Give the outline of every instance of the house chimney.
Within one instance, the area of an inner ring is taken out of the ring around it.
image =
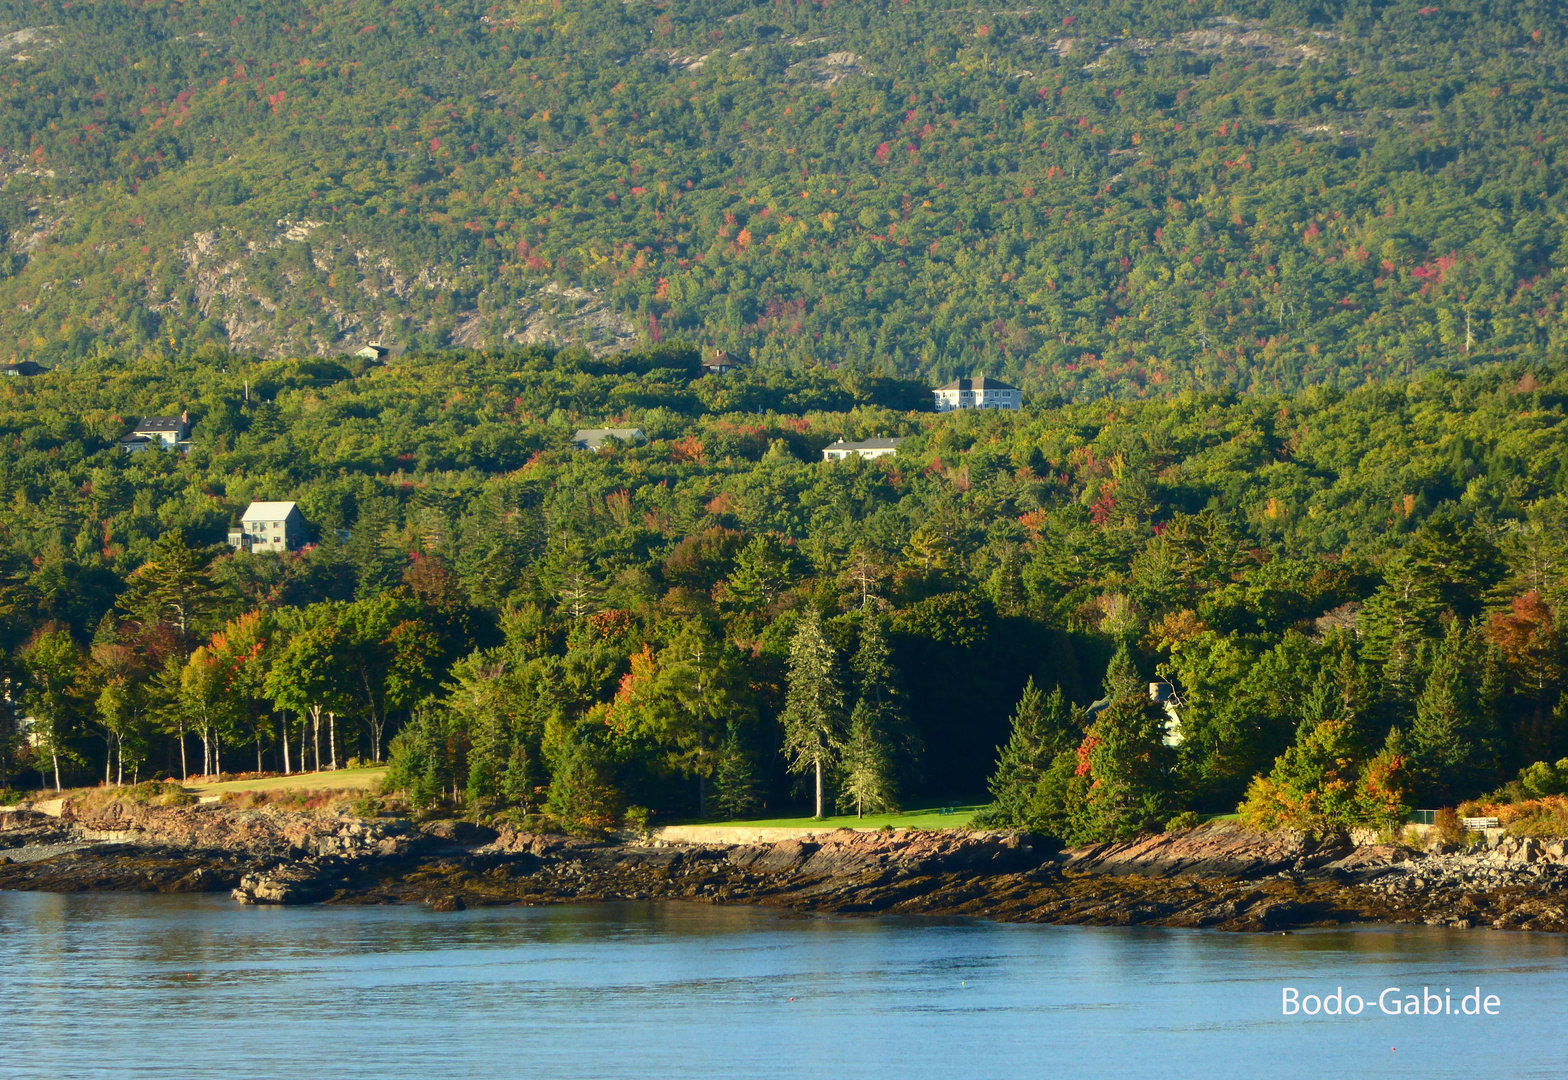
[[[188,417],[188,410],[183,410],[180,418],[182,425],[188,425],[189,422]]]

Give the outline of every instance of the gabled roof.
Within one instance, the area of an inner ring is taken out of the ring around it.
[[[275,521],[286,519],[289,514],[297,509],[297,503],[291,501],[285,502],[277,501],[275,502],[252,502],[242,517],[242,522]]]
[[[186,421],[182,416],[147,416],[141,418],[134,429],[137,432],[178,432]]]
[[[982,377],[977,379],[965,378],[957,379],[950,383],[936,389],[941,390],[957,390],[961,391],[980,390],[984,391],[997,390],[1017,390],[1017,388],[998,380]]]

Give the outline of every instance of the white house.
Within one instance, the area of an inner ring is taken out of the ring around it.
[[[849,443],[841,438],[823,450],[824,461],[840,461],[852,455],[868,460],[894,455],[903,438],[893,438],[879,437],[859,442]]]
[[[145,416],[140,419],[131,434],[121,439],[119,444],[126,453],[136,453],[151,449],[175,449],[190,438],[190,425],[188,412],[182,412],[178,417],[166,416]]]
[[[355,352],[354,357],[376,362],[383,362],[390,353],[388,348],[377,342],[371,342]]]
[[[572,437],[572,444],[575,449],[597,452],[607,441],[612,439],[625,443],[635,445],[647,442],[646,436],[639,428],[611,428],[609,429],[578,429]]]
[[[306,539],[305,521],[295,502],[253,502],[244,513],[239,529],[230,531],[228,535],[229,546],[244,551],[287,551],[299,547]]]
[[[977,379],[961,378],[934,390],[936,412],[944,412],[965,409],[1004,409],[1016,411],[1021,409],[1022,399],[1021,390],[996,380],[983,377]]]

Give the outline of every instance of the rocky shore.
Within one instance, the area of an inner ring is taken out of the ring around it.
[[[477,905],[669,899],[771,905],[798,911],[980,916],[1005,921],[1263,931],[1365,922],[1568,932],[1568,860],[1562,840],[1506,839],[1492,848],[1416,851],[1392,845],[1355,846],[1342,837],[1323,841],[1283,833],[1259,834],[1227,823],[1067,851],[1036,837],[969,831],[841,831],[770,843],[690,844],[641,840],[605,844],[448,821],[419,825],[390,817],[367,821],[325,812],[235,809],[213,805],[168,808],[113,801],[91,812],[60,805],[58,818],[33,810],[0,811],[0,889],[229,892],[238,902],[360,904],[418,902],[446,911]]]

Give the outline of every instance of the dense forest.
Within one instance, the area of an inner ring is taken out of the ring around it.
[[[931,380],[982,370],[1063,400],[1134,399],[1182,390],[1283,393],[1497,362],[1563,359],[1565,32],[1560,5],[1529,0],[1423,5],[1423,1],[1132,0],[1000,10],[928,0],[850,4],[828,0],[459,0],[441,5],[394,0],[0,0],[6,77],[0,87],[0,355],[93,371],[110,358],[167,371],[210,347],[273,358],[338,355],[371,338],[414,352],[552,342],[605,355],[677,338],[770,365],[840,364]],[[1281,520],[1264,532],[1294,535],[1305,523]]]
[[[392,783],[412,804],[539,816],[587,832],[624,820],[844,809],[992,797],[987,819],[1077,838],[1111,836],[1242,807],[1251,820],[1316,828],[1401,821],[1407,810],[1489,795],[1519,804],[1568,789],[1568,652],[1555,624],[1568,593],[1568,364],[1502,365],[1363,387],[1271,395],[1189,391],[1146,402],[1035,403],[1021,412],[922,412],[924,386],[854,368],[752,366],[703,376],[694,349],[668,344],[598,357],[585,349],[452,352],[370,361],[247,361],[215,351],[174,359],[87,359],[38,377],[0,380],[0,636],[10,697],[31,730],[0,745],[0,786],[35,787],[392,760]],[[284,554],[230,552],[225,535],[251,500],[297,500],[311,543]],[[184,412],[195,424],[189,452],[125,453],[117,443],[139,415]],[[881,434],[903,437],[894,457],[823,462],[827,443]],[[574,429],[605,422],[642,428],[647,441],[575,450]],[[1173,689],[1177,718],[1149,700],[1151,681]]]

